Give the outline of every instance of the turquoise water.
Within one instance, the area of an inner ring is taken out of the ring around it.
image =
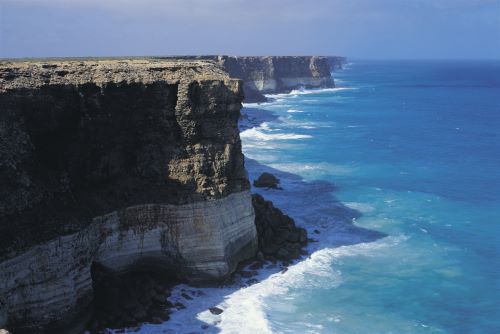
[[[147,324],[142,326],[139,333],[229,333],[233,334],[304,333],[370,334],[379,333],[470,333],[487,334],[500,333],[500,132],[500,62],[373,62],[357,61],[335,75],[339,89],[305,90],[273,96],[270,103],[245,105],[240,127],[247,168],[251,181],[264,171],[269,171],[280,177],[282,190],[251,189],[262,194],[307,229],[313,241],[308,246],[309,254],[285,269],[279,265],[267,264],[250,283],[247,277],[236,275],[231,283],[209,288],[194,287],[183,284],[175,287],[169,300],[187,306],[173,311],[170,320],[159,325]],[[216,316],[207,310],[214,305],[224,312]]]
[[[244,115],[250,120],[242,133],[243,146],[251,179],[264,170],[272,170],[281,178],[284,190],[258,190],[308,229],[311,236],[320,241],[310,245],[311,257],[290,268],[286,278],[274,283],[264,282],[253,287],[252,293],[258,293],[258,317],[261,332],[292,333],[500,333],[500,62],[378,62],[358,61],[334,75],[339,89],[300,91],[274,96],[271,103],[245,106]],[[245,325],[244,320],[226,319],[225,331]],[[384,233],[386,236],[372,234],[368,231],[351,227],[355,226]]]

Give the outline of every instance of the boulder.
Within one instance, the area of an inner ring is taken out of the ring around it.
[[[273,174],[265,172],[259,176],[257,180],[254,180],[253,184],[255,187],[264,188],[270,188],[277,189],[280,182],[278,178],[276,178]]]
[[[209,310],[212,314],[217,315],[221,315],[219,314],[223,313],[223,310],[217,307],[210,307]]]

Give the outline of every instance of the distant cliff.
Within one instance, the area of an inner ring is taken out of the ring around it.
[[[10,328],[38,329],[71,320],[90,304],[93,298],[92,269],[96,264],[118,273],[142,269],[167,270],[188,281],[220,279],[229,275],[240,261],[255,255],[257,248],[255,218],[237,125],[243,96],[241,80],[232,79],[215,64],[204,61],[148,60],[117,60],[0,62],[0,329],[7,323]]]
[[[336,56],[330,56],[328,58],[330,65],[332,71],[341,70],[347,62],[347,58],[346,57]]]
[[[324,57],[297,57],[291,56],[257,57],[230,57],[224,56],[219,58],[219,61],[227,72],[232,76],[242,79],[244,83],[244,89],[246,96],[245,102],[255,102],[264,101],[262,94],[285,93],[295,89],[304,88],[311,88],[334,87],[334,82],[331,76],[328,58]]]
[[[189,57],[184,58],[212,60],[219,64],[231,77],[242,79],[244,83],[245,102],[263,102],[267,100],[263,94],[287,93],[295,89],[306,88],[323,88],[334,87],[334,81],[331,75],[331,58],[337,57],[305,56],[198,56]]]

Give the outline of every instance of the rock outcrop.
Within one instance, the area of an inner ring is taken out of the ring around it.
[[[260,194],[252,194],[253,204],[256,216],[255,223],[257,228],[259,249],[265,256],[282,260],[290,260],[298,258],[301,254],[302,247],[307,244],[307,230],[296,226],[294,220],[287,215],[283,214],[279,209],[275,207],[271,201],[266,201]]]
[[[317,56],[217,56],[195,56],[184,58],[189,59],[199,59],[212,60],[221,66],[232,77],[242,79],[244,83],[245,102],[263,102],[268,101],[263,94],[287,93],[295,89],[306,88],[323,88],[334,87],[334,81],[331,75],[330,63],[330,58]]]
[[[232,79],[213,62],[199,61],[109,59],[105,60],[80,60],[0,62],[0,231],[0,326],[31,331],[56,327],[71,320],[91,304],[94,295],[92,268],[97,265],[117,273],[151,269],[164,270],[191,281],[219,279],[229,275],[240,261],[255,255],[257,248],[255,219],[237,125],[243,92],[240,80]]]
[[[246,98],[245,102],[255,102],[266,101],[262,98],[262,94],[286,93],[295,89],[306,88],[313,88],[334,87],[334,82],[331,76],[329,63],[327,57],[305,56],[280,56],[258,57],[235,57],[223,56],[219,58],[219,62],[230,75],[243,80]]]
[[[280,180],[273,175],[273,174],[267,172],[263,172],[256,180],[254,180],[253,184],[255,187],[266,188],[272,188],[277,189],[279,186]]]

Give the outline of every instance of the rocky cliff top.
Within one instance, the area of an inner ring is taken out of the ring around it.
[[[89,224],[94,217],[135,205],[153,203],[181,204],[221,198],[249,189],[237,125],[243,94],[240,80],[230,78],[219,66],[210,61],[162,59],[91,59],[76,60],[60,59],[52,60],[0,61],[0,258],[7,252],[21,250],[45,240],[78,231]]]
[[[82,60],[54,59],[52,60],[8,60],[0,61],[0,93],[8,90],[24,88],[34,88],[46,85],[80,85],[88,83],[94,83],[100,86],[107,83],[135,83],[139,82],[145,84],[161,81],[172,83],[189,80],[229,80],[228,75],[222,69],[212,62],[207,60],[169,59],[108,59]]]
[[[244,84],[245,98],[245,102],[263,102],[268,99],[262,94],[286,93],[295,89],[306,88],[319,88],[334,87],[334,82],[331,76],[331,66],[335,64],[329,60],[333,57],[317,56],[238,56],[216,55],[203,55],[199,56],[183,56],[176,59],[190,60],[202,60],[211,61],[217,64],[222,68],[233,78],[243,79]],[[175,59],[171,57],[161,57],[158,59]]]

